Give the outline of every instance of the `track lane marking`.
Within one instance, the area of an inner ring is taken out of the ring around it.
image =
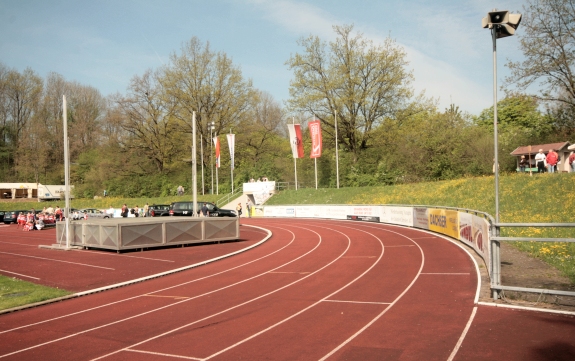
[[[253,260],[229,269],[206,276],[195,279],[171,286],[152,292],[135,296],[130,297],[123,299],[98,306],[49,319],[25,325],[2,331],[0,331],[0,334],[6,333],[18,330],[24,328],[33,326],[49,322],[58,320],[64,318],[73,316],[102,308],[107,307],[121,303],[139,298],[151,293],[164,291],[170,289],[206,279],[212,277],[225,273],[244,266],[260,260],[280,251],[287,247],[293,243],[293,237],[290,242],[284,246],[270,253],[269,254]]]
[[[477,308],[477,306],[475,306],[469,319],[455,347],[447,360],[448,361],[452,361],[456,355],[463,342],[470,327],[473,321],[476,314]]]
[[[73,262],[60,260],[41,257],[26,255],[12,253],[6,252],[2,252],[0,251],[1,254],[5,254],[23,257],[33,258],[38,259],[50,261],[66,263],[84,266],[98,268],[112,270],[116,270],[113,268],[105,267],[92,265],[88,264]]]
[[[141,350],[131,349],[127,349],[124,351],[133,352],[160,356],[178,358],[192,360],[201,361],[202,359],[201,358],[197,358],[171,354],[154,352]]]
[[[174,306],[186,302],[233,287],[237,285],[265,275],[269,272],[267,271],[252,277],[218,289],[214,290],[180,301],[154,309],[119,320],[81,331],[56,339],[5,354],[0,356],[2,358],[40,347],[49,344],[57,342],[86,333],[106,327],[126,321]],[[316,246],[306,253],[286,263],[275,268],[278,269],[298,260],[314,251],[321,243],[321,235],[320,240]],[[289,232],[294,236],[289,244],[259,259],[262,259],[278,252],[292,243],[296,236],[291,231],[287,230]],[[208,278],[254,262],[257,260],[253,260],[244,264],[203,278]],[[169,289],[197,281],[196,279],[182,284],[169,287],[151,293],[159,292],[164,290]],[[125,349],[121,349],[109,354],[101,356],[92,360],[96,360],[122,351]],[[27,327],[26,325],[9,330],[0,332],[0,334],[22,328]],[[245,302],[246,304],[260,298],[267,296],[267,294]],[[309,276],[305,276],[291,283],[294,284],[308,277]],[[269,295],[291,285],[291,284],[288,285],[269,293]],[[223,313],[242,305],[238,305],[234,307],[220,312]],[[133,299],[146,295],[145,294],[128,298]],[[206,317],[206,319],[214,317],[220,313]],[[202,322],[204,319],[191,323]],[[117,303],[122,302],[125,300],[114,302]],[[142,344],[144,341],[134,345]],[[77,314],[85,311],[81,311],[76,313]],[[42,321],[35,324],[43,323]],[[180,328],[186,327],[185,325]],[[130,346],[125,348],[126,349],[132,346]],[[160,335],[155,337],[160,337]]]
[[[219,355],[248,341],[280,325],[303,313],[308,310],[325,301],[330,297],[336,294],[355,282],[369,272],[376,265],[377,265],[383,256],[385,248],[382,241],[376,236],[368,232],[362,230],[358,230],[371,235],[379,241],[381,246],[381,252],[378,258],[370,267],[357,277],[334,292],[292,315],[272,325],[267,328],[248,337],[203,359],[201,360],[208,360]],[[348,246],[342,255],[337,259],[345,258],[344,254],[346,253],[351,245],[351,240],[348,235],[332,228],[320,227],[316,228],[323,228],[337,232],[345,236],[348,240]],[[316,273],[329,265],[329,264],[314,272]],[[336,259],[330,263],[332,263],[338,260]],[[348,226],[343,228],[349,228]]]
[[[115,254],[103,252],[94,251],[90,251],[71,249],[76,252],[81,252],[85,254],[105,255],[115,257],[125,257],[141,259],[158,261],[169,262],[173,263],[176,261],[170,260],[158,259],[154,258],[131,256],[120,254]]]
[[[418,272],[411,282],[405,289],[395,300],[378,315],[355,333],[331,351],[319,360],[320,361],[326,360],[328,358],[345,346],[353,340],[385,314],[389,310],[408,292],[418,279],[421,272],[425,263],[425,256],[423,251],[421,247],[414,241],[409,237],[393,231],[382,228],[376,227],[379,229],[388,232],[393,233],[406,238],[414,243],[419,248],[421,256],[421,261],[420,268]],[[377,228],[375,227],[367,227],[370,228]]]
[[[143,297],[150,297],[167,298],[179,300],[184,299],[189,299],[189,297],[183,296],[177,296],[161,295],[157,295],[145,294],[147,295],[143,295]]]
[[[3,272],[12,274],[20,276],[34,279],[39,280],[41,279],[39,278],[30,276],[18,273],[12,272],[5,270],[0,269],[0,272]]]
[[[350,245],[348,241],[348,246],[341,255],[317,270],[299,279],[274,290],[251,299],[216,313],[178,327],[134,344],[126,347],[125,349],[121,349],[93,359],[90,361],[96,361],[115,354],[127,349],[132,349],[132,348],[175,332],[200,322],[204,321],[258,300],[289,287],[311,276],[329,266],[342,257],[349,248]],[[306,229],[316,234],[319,238],[318,244],[314,248],[303,255],[283,265],[278,266],[274,269],[278,269],[303,257],[315,250],[322,242],[322,237],[316,231],[302,227],[296,227],[294,228]],[[206,360],[215,355],[210,356],[201,360]],[[218,353],[224,352],[223,350]],[[292,234],[294,233],[288,230]],[[295,315],[291,316],[295,318]]]
[[[322,302],[326,302],[345,303],[364,304],[368,304],[385,305],[389,305],[392,303],[384,302],[378,302],[360,301],[342,300],[325,300]]]

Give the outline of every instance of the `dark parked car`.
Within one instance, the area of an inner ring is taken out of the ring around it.
[[[170,205],[152,205],[148,207],[149,216],[153,217],[157,217],[168,216],[170,215],[169,210],[170,212]]]
[[[15,210],[13,211],[5,211],[3,219],[3,222],[6,224],[17,223],[17,220],[20,213],[22,213],[26,214],[32,211],[30,210]]]
[[[218,208],[215,204],[208,202],[197,202],[197,208],[196,212],[199,213],[204,204],[207,206],[210,217],[237,217],[235,210],[230,210]],[[169,216],[193,216],[193,202],[174,202],[170,205]]]
[[[0,211],[0,221],[3,221],[4,215],[7,211]]]

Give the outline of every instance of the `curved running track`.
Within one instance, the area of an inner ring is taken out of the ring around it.
[[[187,271],[113,290],[2,316],[0,320],[0,360],[324,360],[391,360],[400,359],[427,360],[448,360],[473,314],[478,284],[477,270],[473,261],[462,248],[440,237],[425,232],[379,224],[325,220],[263,219],[242,220],[242,224],[250,223],[271,230],[274,234],[267,242],[247,252]]]

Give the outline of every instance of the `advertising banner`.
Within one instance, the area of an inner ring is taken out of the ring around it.
[[[413,226],[417,228],[424,229],[428,230],[429,228],[428,208],[416,207],[414,208],[413,209]]]
[[[229,147],[230,155],[230,160],[231,168],[233,171],[234,167],[234,156],[235,138],[235,134],[227,134],[227,138]]]
[[[384,206],[380,207],[381,222],[386,223],[408,226],[413,226],[413,207],[402,207]]]
[[[459,239],[459,231],[458,212],[453,210],[437,209],[433,209],[428,209],[429,225],[429,230],[444,234],[456,239]]]
[[[308,125],[312,142],[312,147],[310,155],[310,158],[317,158],[321,156],[322,150],[322,143],[321,124],[319,120],[316,120],[308,123]]]
[[[304,152],[302,137],[301,126],[300,124],[288,124],[288,128],[290,137],[290,141],[292,152],[293,158],[303,158]]]
[[[218,137],[214,137],[213,139],[215,150],[215,164],[216,168],[220,168],[220,143]]]

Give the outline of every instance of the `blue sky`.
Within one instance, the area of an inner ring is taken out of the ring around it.
[[[291,55],[304,50],[297,45],[297,40],[311,34],[328,41],[334,40],[333,25],[351,24],[366,37],[377,43],[389,35],[406,50],[415,79],[413,86],[416,91],[439,99],[440,110],[453,103],[465,111],[476,114],[493,104],[493,70],[491,37],[489,30],[481,28],[481,18],[494,8],[521,13],[524,1],[449,0],[439,1],[409,0],[403,1],[277,0],[215,0],[209,1],[185,0],[106,0],[87,2],[64,0],[0,0],[0,63],[20,71],[29,67],[45,78],[49,72],[59,73],[67,80],[95,87],[105,96],[116,92],[125,93],[132,77],[168,63],[170,54],[179,52],[182,44],[195,35],[203,42],[209,42],[212,50],[225,52],[258,89],[268,92],[281,103],[289,97],[288,89],[292,74],[285,64]],[[498,40],[498,82],[501,87],[508,72],[505,62],[522,60],[518,36]]]

